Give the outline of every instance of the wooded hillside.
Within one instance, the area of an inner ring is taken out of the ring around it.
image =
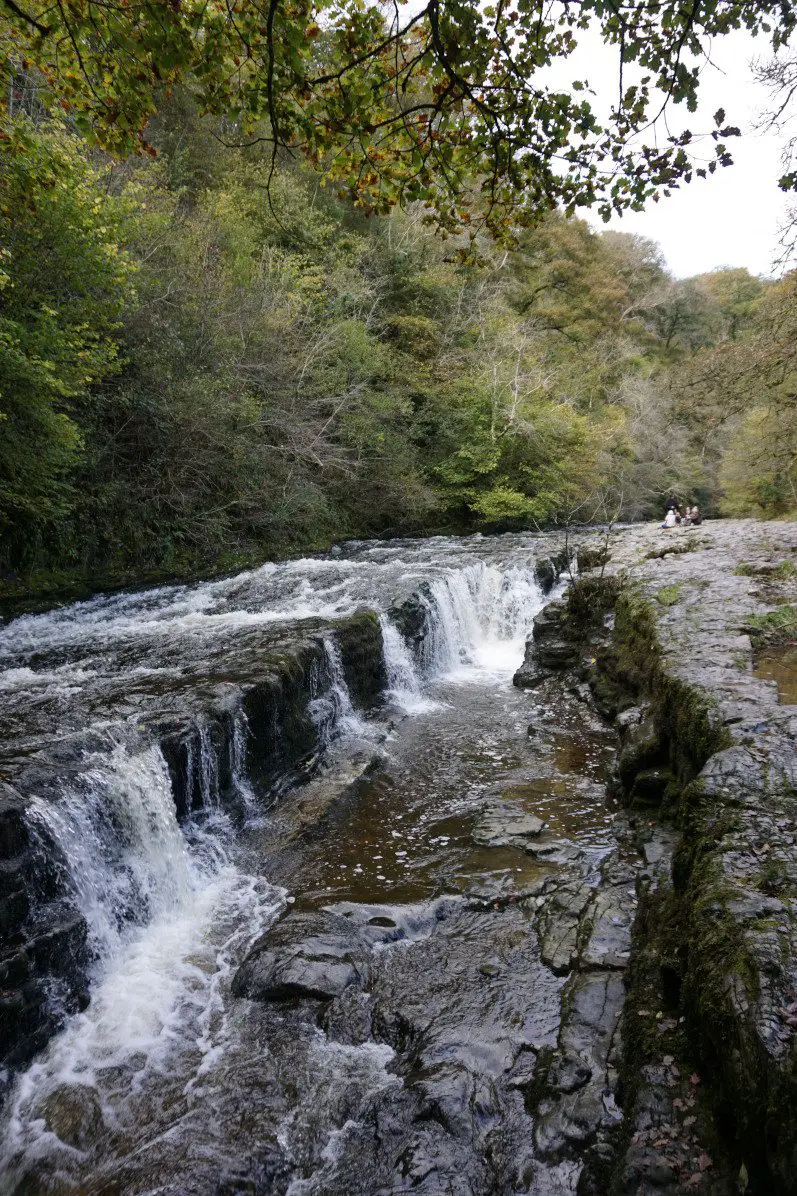
[[[3,570],[70,569],[95,577],[180,573],[325,546],[334,538],[440,530],[493,529],[655,514],[669,491],[713,511],[773,515],[795,507],[794,277],[769,285],[736,268],[675,282],[651,243],[551,213],[507,250],[481,235],[472,247],[462,233],[441,240],[421,204],[369,218],[299,162],[282,163],[266,189],[273,166],[269,147],[227,148],[223,119],[200,115],[187,90],[177,88],[148,126],[156,157],[109,158],[20,92],[3,147],[0,210],[0,534]]]

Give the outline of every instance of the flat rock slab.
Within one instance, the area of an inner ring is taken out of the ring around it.
[[[472,839],[478,846],[495,847],[518,847],[525,850],[529,840],[539,836],[546,823],[536,816],[508,807],[490,808],[478,817],[472,831]]]

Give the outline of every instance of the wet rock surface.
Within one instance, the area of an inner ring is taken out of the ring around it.
[[[392,707],[353,757],[313,771],[330,728],[356,717],[325,684],[325,632],[318,627],[287,642],[243,630],[228,660],[250,658],[245,684],[222,669],[223,649],[200,683],[167,684],[160,714],[151,677],[139,706],[143,726],[157,727],[169,783],[186,829],[202,844],[210,826],[235,835],[239,861],[284,892],[246,935],[236,928],[237,889],[206,955],[200,940],[187,957],[184,1003],[167,1017],[159,1046],[102,1058],[30,1098],[30,1120],[54,1136],[50,1148],[14,1164],[14,1193],[100,1192],[350,1196],[354,1193],[561,1194],[789,1192],[794,1159],[792,1038],[797,1022],[793,959],[794,720],[771,683],[753,676],[743,618],[767,608],[756,575],[734,573],[741,552],[752,563],[786,553],[787,529],[709,524],[680,536],[698,548],[660,555],[663,533],[649,527],[625,530],[581,547],[581,578],[625,576],[614,619],[603,606],[575,633],[567,604],[557,599],[537,617],[516,686],[506,666],[463,679],[463,659],[450,658],[451,677],[424,693],[424,715],[407,719]],[[27,993],[28,972],[85,949],[86,923],[63,896],[59,871],[39,876],[38,913],[24,906],[34,863],[19,782],[51,794],[40,741],[29,759],[15,758],[0,808],[0,882],[7,897],[7,985]],[[380,628],[373,616],[355,613],[339,645],[345,686],[360,715],[395,678],[371,650]],[[433,582],[394,603],[386,614],[422,659],[437,650]],[[247,783],[267,798],[253,818],[236,751],[233,691],[245,694]],[[185,726],[182,714],[199,693],[205,721]],[[545,587],[561,567],[546,553],[538,576]],[[177,1045],[182,1017],[195,1028]]]
[[[48,803],[56,812],[72,777],[79,793],[82,777],[112,744],[125,744],[135,751],[157,743],[168,767],[173,800],[179,819],[222,806],[239,821],[244,815],[242,772],[245,763],[247,793],[252,785],[264,793],[291,782],[314,764],[335,713],[332,670],[337,660],[355,701],[363,708],[373,705],[386,681],[380,624],[373,613],[359,612],[323,631],[242,633],[228,638],[223,663],[213,659],[194,662],[189,686],[183,674],[165,679],[158,669],[146,672],[133,683],[116,677],[71,695],[67,733],[50,719],[54,703],[45,700],[19,728],[12,719],[0,758],[0,829],[0,1064],[14,1070],[29,1060],[72,1015],[87,1005],[92,950],[87,942],[88,929],[66,858],[39,803]],[[79,722],[89,720],[101,709],[103,731],[76,729]],[[135,719],[123,718],[135,701]],[[124,850],[119,851],[119,869],[125,869]]]
[[[472,834],[473,841],[480,846],[493,847],[518,847],[525,848],[529,839],[539,836],[545,825],[544,821],[535,815],[526,813],[519,809],[506,806],[490,807],[474,823]]]
[[[797,1155],[797,1021],[790,1012],[797,992],[796,882],[793,847],[796,809],[797,711],[784,703],[774,684],[755,676],[749,629],[777,603],[795,600],[792,567],[797,541],[794,525],[716,523],[676,533],[657,549],[640,529],[623,532],[613,542],[608,570],[626,576],[617,611],[613,655],[606,668],[616,700],[622,691],[647,703],[638,716],[631,705],[620,718],[619,788],[631,808],[644,809],[650,818],[671,818],[676,832],[672,867],[662,863],[668,852],[654,841],[644,846],[651,870],[663,868],[667,900],[647,896],[648,903],[671,917],[669,987],[678,989],[677,1013],[688,1028],[693,1052],[692,1084],[679,1073],[677,1050],[650,1051],[639,1081],[636,1127],[619,1191],[718,1191],[793,1192]],[[706,1079],[732,1137],[723,1147],[725,1171],[715,1150],[701,1149],[696,1091]],[[651,920],[639,946],[656,941],[656,923]],[[773,573],[783,576],[781,586],[771,584]]]
[[[351,985],[364,986],[369,978],[369,945],[365,937],[343,919],[328,913],[299,913],[283,918],[260,944],[255,946],[236,972],[232,984],[233,995],[261,1000],[282,1000],[305,997],[324,1001],[339,996]]]

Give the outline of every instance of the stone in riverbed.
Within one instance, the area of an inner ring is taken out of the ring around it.
[[[351,985],[364,986],[369,980],[369,948],[365,937],[346,920],[327,913],[297,913],[286,916],[256,945],[240,966],[233,980],[233,995],[264,1001],[274,1001],[305,998],[327,1001],[339,996]]]
[[[585,1086],[592,1077],[592,1070],[578,1055],[566,1054],[555,1059],[548,1073],[547,1082],[549,1089],[556,1092],[567,1094],[574,1092]]]
[[[42,1105],[42,1112],[46,1127],[64,1143],[80,1151],[85,1151],[97,1140],[104,1127],[99,1096],[95,1088],[75,1083],[60,1085],[47,1095]]]
[[[525,661],[513,676],[513,685],[518,688],[525,689],[535,688],[551,676],[551,670],[543,669],[533,657],[530,661]]]
[[[526,848],[528,839],[538,836],[545,826],[544,821],[536,816],[509,807],[499,807],[486,810],[477,820],[472,831],[472,839],[478,846],[495,847],[513,847]]]

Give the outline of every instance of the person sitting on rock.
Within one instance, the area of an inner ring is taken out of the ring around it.
[[[666,512],[664,521],[660,526],[664,529],[669,529],[675,526],[677,522],[676,513],[676,507],[669,507]]]
[[[694,526],[699,526],[702,522],[702,516],[697,506],[696,505],[691,508],[690,515],[690,523]]]

